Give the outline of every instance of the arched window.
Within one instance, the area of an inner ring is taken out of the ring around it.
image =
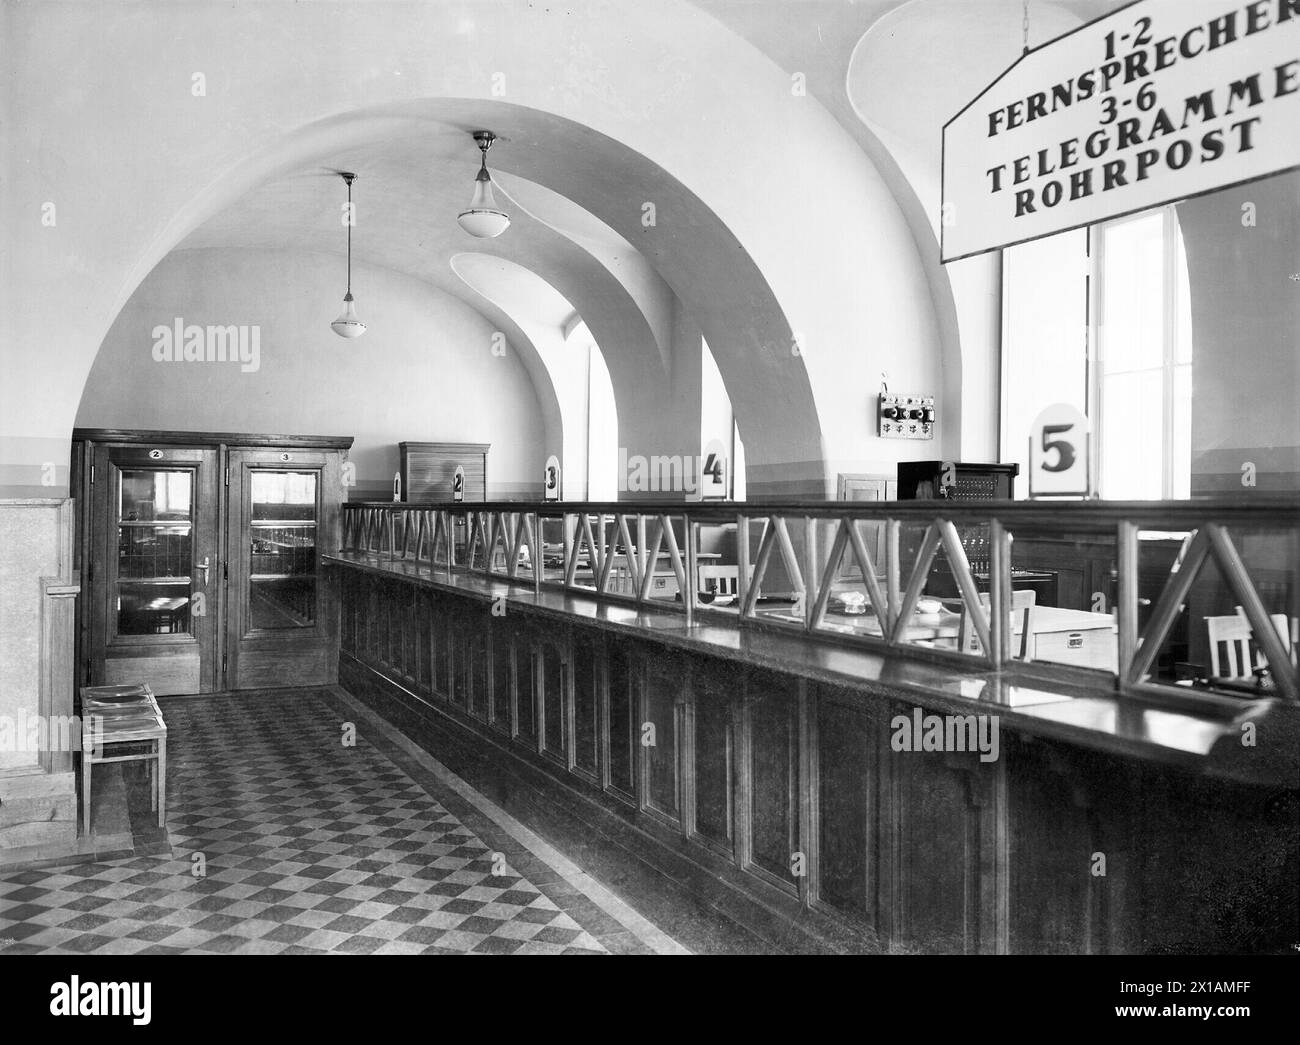
[[[592,501],[614,501],[618,499],[618,419],[611,378],[601,352],[584,321],[579,321],[566,337],[566,351],[582,354],[586,384],[585,438],[586,444],[586,499]]]

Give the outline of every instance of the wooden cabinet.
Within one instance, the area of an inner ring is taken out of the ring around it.
[[[321,568],[321,555],[338,547],[342,462],[352,439],[171,432],[80,430],[74,431],[73,486],[79,497],[78,547],[86,594],[80,605],[79,647],[80,679],[90,685],[147,682],[158,695],[323,684],[336,679],[338,640],[338,598],[334,580]]]
[[[399,443],[400,472],[402,484],[402,499],[408,501],[453,501],[453,483],[457,467],[464,470],[463,501],[486,501],[487,479],[487,455],[491,444],[436,442],[407,442]]]

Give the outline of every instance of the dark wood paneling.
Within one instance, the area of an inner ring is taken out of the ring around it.
[[[875,739],[871,721],[865,714],[835,699],[834,691],[824,690],[818,694],[816,731],[819,811],[818,893],[821,901],[869,925],[877,925],[876,888],[877,789],[873,785],[876,766]]]
[[[516,635],[515,645],[516,715],[516,736],[521,742],[535,747],[538,739],[536,667],[536,657],[531,629],[526,628]]]
[[[573,643],[573,718],[571,727],[574,769],[594,781],[599,779],[600,747],[600,716],[603,645],[598,638],[575,636]]]
[[[423,604],[436,663],[449,635],[492,636],[493,667],[471,655],[464,706],[438,699],[430,706],[410,697],[413,707],[494,741],[497,755],[539,767],[567,794],[579,794],[640,828],[630,836],[668,846],[706,870],[705,883],[729,874],[766,907],[788,903],[850,950],[1032,953],[1286,951],[1300,930],[1299,791],[1229,784],[1173,768],[1003,731],[999,759],[984,764],[976,754],[891,750],[891,717],[913,709],[880,693],[884,678],[861,690],[817,685],[774,670],[743,674],[729,662],[666,652],[644,637],[634,638],[573,622],[557,641],[555,622],[521,612],[491,619],[482,600],[343,568],[345,653],[404,693],[419,692]],[[550,733],[559,713],[563,746],[542,751],[536,729],[543,704]],[[494,728],[480,721],[485,672],[492,681]],[[505,746],[496,730],[518,715],[519,743]],[[415,620],[403,642],[382,641]],[[654,746],[640,744],[647,725],[654,725]],[[804,877],[791,872],[796,854],[804,858]],[[1105,857],[1105,875],[1093,874],[1097,854]]]
[[[416,662],[416,681],[417,691],[426,697],[432,694],[432,647],[431,643],[432,613],[433,593],[421,592],[416,604],[415,624]]]
[[[451,647],[452,675],[450,694],[452,702],[459,707],[468,709],[470,676],[468,649],[469,630],[472,626],[468,620],[453,618],[449,626],[449,639]]]
[[[433,691],[435,698],[445,700],[450,696],[453,663],[451,633],[448,610],[448,600],[440,598],[435,604],[430,639],[433,663]]]
[[[679,729],[678,703],[683,694],[684,679],[681,668],[665,658],[647,659],[638,742],[643,764],[643,808],[677,823],[680,816],[680,785],[678,767]]]
[[[513,735],[514,652],[513,639],[508,625],[494,621],[491,626],[492,650],[492,725],[508,736]]]
[[[745,699],[745,728],[748,752],[750,863],[776,878],[793,886],[794,856],[799,850],[799,753],[798,686],[794,681],[765,673],[754,673],[747,681]]]
[[[480,620],[468,635],[469,675],[469,699],[471,714],[482,722],[488,719],[491,694],[489,683],[490,664],[489,633],[486,620]]]
[[[637,796],[635,779],[639,736],[639,721],[637,711],[640,702],[638,677],[633,653],[622,643],[612,643],[607,656],[607,725],[604,745],[607,751],[606,788],[627,801],[635,802]]]
[[[544,754],[567,766],[567,755],[569,746],[567,705],[568,659],[567,645],[546,637],[538,643],[540,693],[539,697],[542,710],[542,728],[541,749]]]
[[[1091,889],[1097,881],[1092,860],[1101,847],[1093,835],[1088,811],[1083,805],[1090,791],[1085,767],[1061,756],[1059,747],[1040,743],[1012,743],[1005,752],[1010,775],[1009,804],[1010,857],[1018,872],[1009,881],[1009,944],[1014,953],[1041,954],[1085,954],[1094,951],[1092,916],[1094,905]],[[1119,853],[1112,850],[1107,857],[1106,875],[1112,882],[1122,873]],[[1043,823],[1052,823],[1052,831],[1042,830]]]
[[[691,724],[691,779],[694,802],[693,833],[727,852],[732,851],[734,838],[733,801],[733,704],[740,699],[740,676],[726,665],[701,661],[696,664],[692,674]]]

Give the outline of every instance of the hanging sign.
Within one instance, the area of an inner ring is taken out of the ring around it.
[[[728,461],[726,449],[720,440],[713,439],[705,447],[701,458],[699,483],[701,499],[726,499],[728,495]]]
[[[1031,428],[1029,444],[1029,490],[1031,498],[1046,496],[1090,496],[1092,476],[1088,419],[1073,405],[1059,403],[1048,407],[1038,414]]]
[[[464,501],[465,479],[465,471],[463,466],[458,465],[455,470],[452,483],[452,499],[455,503]]]
[[[1157,206],[1300,167],[1300,0],[1139,0],[1026,53],[943,128],[941,259],[947,262]]]
[[[561,495],[560,478],[561,474],[559,461],[557,455],[550,455],[546,462],[544,476],[544,500],[559,500]]]

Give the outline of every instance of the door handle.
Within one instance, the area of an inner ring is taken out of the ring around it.
[[[206,555],[202,561],[202,562],[196,564],[196,569],[203,571],[203,584],[206,585],[208,581],[209,565],[209,559]]]

